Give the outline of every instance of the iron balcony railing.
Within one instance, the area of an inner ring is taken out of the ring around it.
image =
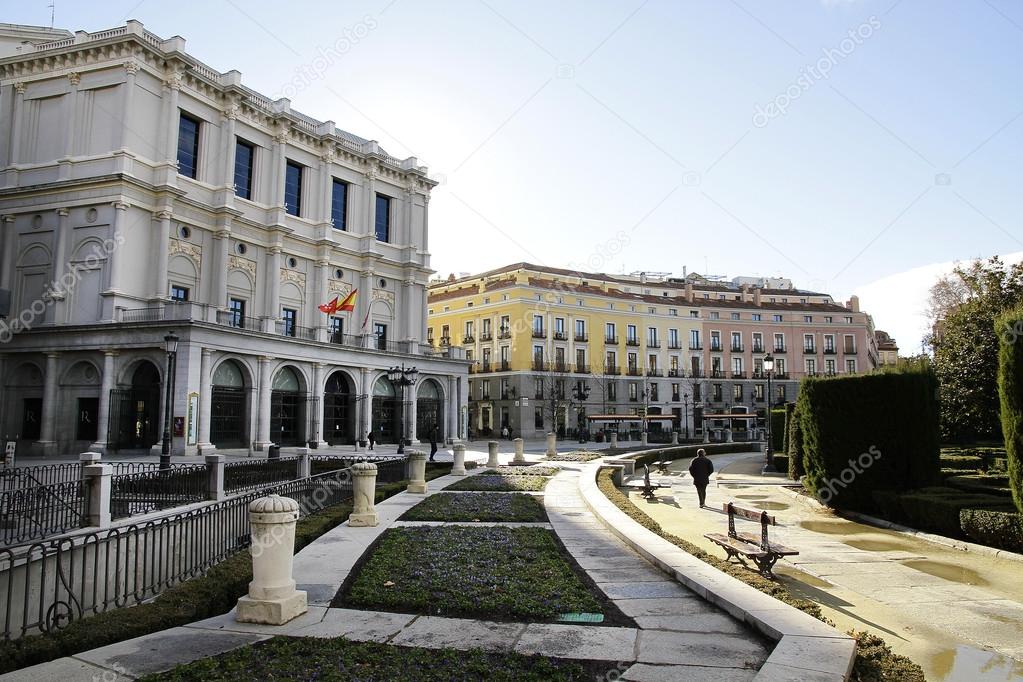
[[[499,339],[508,339],[512,338],[512,334],[510,330],[506,328],[502,328],[499,333],[498,336]]]
[[[709,350],[713,352],[721,352],[723,349],[722,345],[719,343],[711,343]]]
[[[466,344],[471,344],[475,343],[475,338],[473,335],[469,334],[464,336],[463,337],[462,341],[463,345]]]
[[[673,342],[669,341],[667,347],[670,350],[679,350],[681,349],[681,345],[677,341]]]
[[[744,352],[744,347],[741,345],[734,345],[734,343],[731,347],[731,352]]]
[[[553,335],[554,340],[559,340],[563,341],[567,340],[567,333],[563,331],[555,331]]]
[[[747,375],[745,371],[732,371],[731,376],[734,379],[745,379]]]
[[[775,345],[773,351],[773,353],[786,353],[787,351],[787,347],[783,345]]]
[[[804,346],[803,350],[804,354],[815,354],[816,352],[816,347],[811,345],[809,346]]]
[[[853,354],[853,355],[857,354],[857,351],[855,347],[848,347],[848,346],[843,348],[843,353],[846,354]]]
[[[627,338],[625,342],[626,346],[634,346],[639,347],[640,343],[638,338]]]
[[[823,354],[826,355],[836,355],[838,350],[834,347],[828,347],[826,346],[823,350]]]
[[[667,377],[683,377],[684,373],[680,369],[676,368],[670,368],[667,372]]]
[[[620,367],[616,365],[605,365],[604,370],[605,375],[614,376],[620,375]]]
[[[506,360],[501,360],[496,363],[495,367],[495,371],[510,371],[511,367],[510,362]]]
[[[261,320],[239,313],[232,311],[217,311],[216,319],[218,324],[251,331],[262,331]]]
[[[489,361],[485,361],[481,363],[480,371],[486,373],[493,371],[491,369],[492,365]]]
[[[689,346],[689,350],[694,350],[698,351],[703,349],[703,347],[702,343],[696,343],[690,342]]]
[[[586,364],[581,364],[577,363],[575,366],[575,373],[588,374],[590,373],[590,366]]]
[[[654,369],[648,369],[646,373],[647,377],[659,377],[663,376],[662,370]]]
[[[605,344],[610,345],[616,345],[618,344],[618,340],[616,336],[605,336]]]
[[[543,329],[535,329],[535,327],[532,331],[532,338],[541,339],[546,338],[546,331]]]
[[[656,340],[648,340],[646,344],[648,348],[657,349],[659,349],[661,346],[660,342]]]
[[[547,363],[541,360],[535,359],[531,362],[532,371],[546,371],[548,367]]]
[[[627,376],[642,376],[642,369],[637,366],[630,366],[627,370]]]
[[[691,378],[705,378],[705,374],[703,370],[699,369],[691,370],[690,375]]]
[[[725,371],[718,369],[713,369],[710,374],[711,378],[725,378]]]
[[[480,336],[480,342],[489,342],[493,340],[493,336],[492,332],[486,331],[488,332],[482,332]]]
[[[574,336],[574,342],[588,342],[588,335],[585,333],[576,333]]]

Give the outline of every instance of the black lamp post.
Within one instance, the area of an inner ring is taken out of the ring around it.
[[[574,397],[579,403],[577,420],[579,433],[578,435],[580,443],[585,442],[584,438],[585,424],[584,425],[585,416],[584,411],[585,407],[585,403],[588,398],[590,391],[589,385],[579,381],[574,388]]]
[[[417,379],[418,371],[415,367],[407,368],[402,363],[401,367],[391,367],[388,371],[388,379],[394,386],[399,388],[401,392],[401,402],[400,425],[399,443],[397,453],[404,454],[405,436],[405,391],[406,387],[414,385]]]
[[[767,431],[766,458],[768,467],[773,467],[774,463],[773,454],[773,440],[771,410],[771,383],[774,366],[774,360],[769,352],[763,359],[763,369],[767,379],[767,407],[766,411]]]
[[[685,439],[688,440],[689,438],[688,415],[688,409],[689,395],[686,391],[684,394],[683,392],[684,416],[684,427]]]
[[[176,356],[179,338],[171,331],[164,338],[167,357],[167,365],[165,381],[164,420],[164,425],[160,463],[160,469],[169,469],[171,458],[172,420],[173,410],[172,406],[174,391]]]

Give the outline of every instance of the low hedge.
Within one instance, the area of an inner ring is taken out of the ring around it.
[[[707,455],[748,452],[750,451],[750,443],[720,443],[718,444],[684,445],[643,451],[629,457],[635,460],[637,466],[654,463],[666,459],[671,460],[694,457],[699,449],[705,449]]]
[[[780,473],[787,474],[789,473],[790,461],[787,455],[774,454],[773,457],[775,470]]]
[[[908,492],[899,496],[899,506],[903,523],[911,527],[953,538],[962,538],[964,534],[960,524],[960,512],[964,509],[986,509],[998,511],[1012,511],[1013,507],[1010,501],[997,496],[965,492],[947,487],[932,487]]]
[[[235,606],[238,598],[246,594],[252,577],[251,555],[246,551],[241,551],[208,570],[204,576],[183,582],[165,591],[151,601],[132,607],[111,610],[73,622],[63,629],[49,634],[34,635],[0,643],[0,674],[204,619],[225,613]],[[348,502],[322,510],[301,520],[296,524],[295,553],[346,520],[352,509]],[[408,481],[380,485],[376,492],[376,501],[379,502],[405,490]],[[425,478],[430,479],[445,475],[452,465],[448,464],[428,471]]]
[[[979,470],[984,468],[985,459],[977,455],[949,455],[943,453],[940,457],[940,465],[944,468],[949,468],[970,469]]]
[[[951,476],[945,479],[945,484],[963,491],[981,493],[1010,498],[1012,494],[1007,475],[969,473]]]
[[[789,458],[789,478],[798,481],[805,473],[803,454],[803,441],[800,412],[797,404],[793,404],[793,409],[787,427],[787,444],[786,451]]]
[[[960,513],[960,526],[965,535],[972,540],[981,544],[1014,552],[1023,553],[1023,515],[1013,512],[982,509],[962,509]]]
[[[611,468],[601,468],[597,477],[598,488],[615,505],[639,524],[699,559],[776,599],[816,618],[829,625],[834,626],[833,622],[824,616],[818,603],[793,596],[783,585],[764,577],[755,571],[712,555],[690,542],[665,531],[658,523],[638,507],[621,491],[613,484]],[[909,658],[893,653],[883,639],[865,632],[849,632],[857,641],[857,650],[851,679],[855,682],[880,682],[897,679],[901,682],[925,682],[923,670]]]

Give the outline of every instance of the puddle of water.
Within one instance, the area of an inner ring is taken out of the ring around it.
[[[834,585],[832,583],[800,570],[786,567],[783,569],[777,569],[775,572],[784,579],[790,579],[816,588],[827,589],[833,589]]]
[[[820,533],[840,535],[848,535],[859,534],[863,532],[850,524],[837,521],[825,521],[805,520],[798,522],[800,526],[811,531]]]
[[[734,496],[739,499],[752,500],[763,500],[768,498],[768,495],[748,494],[742,494]]]
[[[751,487],[747,485],[731,484],[721,484],[720,487],[731,489],[743,489]]]
[[[1023,675],[1023,663],[998,653],[961,645],[934,655],[930,661],[928,679],[938,682],[1000,682],[1020,679]]]
[[[751,506],[764,510],[782,510],[789,509],[790,505],[784,503],[767,501],[769,502],[753,502]]]
[[[852,547],[866,551],[876,552],[891,551],[907,551],[910,549],[909,545],[895,541],[877,540],[848,540],[842,542]]]
[[[970,585],[985,586],[990,584],[974,570],[953,564],[927,560],[909,560],[901,563],[905,566],[950,581]]]

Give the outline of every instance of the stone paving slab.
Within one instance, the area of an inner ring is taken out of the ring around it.
[[[295,631],[295,636],[322,637],[343,637],[355,641],[387,642],[418,618],[413,614],[390,613],[338,608],[330,608],[320,622]]]
[[[472,522],[456,521],[452,522],[436,521],[396,521],[390,525],[391,528],[398,527],[440,527],[444,526],[449,527],[453,526],[472,527],[498,527],[519,528],[523,527],[538,528],[552,530],[551,524],[544,522],[507,522],[503,521],[493,522]]]
[[[598,584],[607,583],[634,582],[659,582],[665,580],[665,574],[657,569],[644,567],[636,568],[629,568],[607,569],[595,569],[587,571],[588,575]]]
[[[242,623],[237,621],[235,609],[223,614],[189,624],[182,627],[210,631],[221,631],[275,635],[285,635],[321,622],[328,611],[327,607],[317,606],[309,606],[308,611],[285,624],[279,626],[253,623]]]
[[[613,583],[603,583],[598,586],[612,599],[667,598],[676,598],[688,596],[690,592],[674,581],[668,581],[663,579],[659,582],[649,582],[633,583],[629,582]]]
[[[699,666],[679,665],[656,665],[644,663],[637,663],[628,668],[622,675],[621,679],[630,682],[678,682],[682,680],[698,680],[702,682],[749,682],[757,676],[757,670],[742,670],[730,668],[712,668]]]
[[[635,618],[646,616],[691,616],[696,614],[711,613],[717,611],[704,600],[694,595],[690,595],[682,598],[632,599],[625,599],[615,600],[615,604],[628,616]]]
[[[721,613],[698,613],[687,616],[674,615],[640,616],[633,618],[641,630],[660,630],[682,632],[713,633],[748,635],[750,630],[745,625],[727,614]]]
[[[502,623],[463,619],[422,616],[395,636],[390,643],[416,647],[465,649],[480,648],[490,651],[509,651],[527,626],[522,623]]]
[[[771,662],[776,665],[832,675],[845,676],[849,671],[850,667],[847,663],[855,653],[855,641],[845,637],[822,638],[818,637],[787,636],[782,639],[771,656]]]
[[[0,675],[0,682],[96,682],[97,680],[112,679],[111,675],[116,677],[118,673],[72,657],[65,657],[54,661],[24,668],[19,670]]]
[[[513,649],[519,653],[582,659],[587,660],[620,661],[635,661],[635,646],[639,631],[632,628],[600,627],[571,625],[531,624],[524,629]]]
[[[743,668],[759,669],[771,651],[757,638],[751,638],[747,630],[745,636],[714,633],[679,632],[652,630],[641,630],[638,641],[638,654],[637,661],[643,663],[653,663],[676,664],[683,661],[688,664],[708,667]],[[743,664],[736,665],[737,658],[741,660]]]

